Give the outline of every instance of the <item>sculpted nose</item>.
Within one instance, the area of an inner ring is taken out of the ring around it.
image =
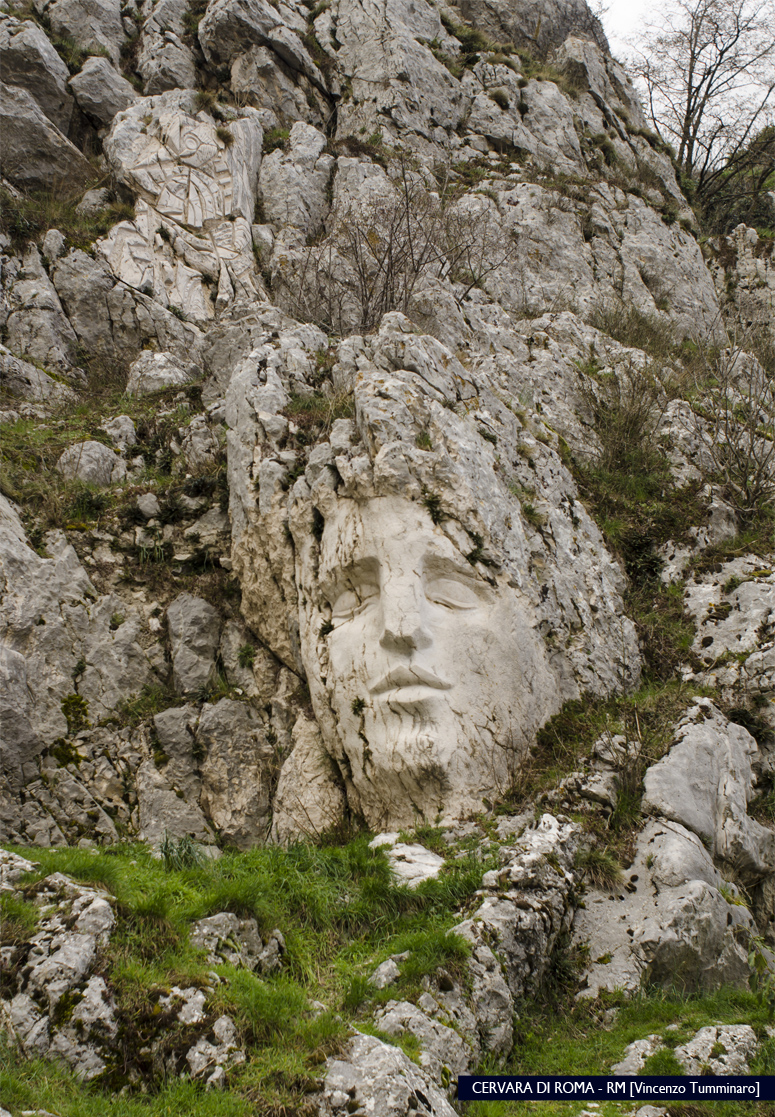
[[[425,615],[424,602],[419,585],[388,584],[383,587],[381,598],[382,614],[382,633],[379,644],[385,649],[406,654],[429,647],[433,641]]]

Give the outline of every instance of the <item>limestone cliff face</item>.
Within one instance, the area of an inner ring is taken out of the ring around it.
[[[47,465],[69,504],[56,522],[18,470],[0,502],[1,824],[4,839],[45,845],[186,834],[239,846],[319,836],[349,817],[388,831],[435,819],[450,825],[493,806],[525,771],[539,729],[570,699],[611,696],[637,687],[643,665],[636,628],[624,609],[629,578],[581,498],[573,465],[601,460],[600,414],[651,386],[650,437],[666,463],[665,486],[695,485],[697,524],[678,524],[660,553],[664,582],[682,583],[691,558],[735,535],[742,522],[730,491],[701,485],[718,472],[717,429],[674,377],[680,357],[703,345],[724,349],[730,310],[771,329],[773,276],[767,244],[744,227],[703,253],[669,156],[648,128],[634,88],[584,1],[323,3],[212,0],[198,17],[182,0],[89,6],[56,0],[34,4],[40,20],[0,11],[0,152],[3,198],[0,376],[12,463],[23,462],[24,431],[53,430],[106,374],[128,390],[119,409],[97,397],[90,427],[70,425]],[[743,980],[750,919],[729,902],[725,876],[743,871],[762,929],[775,917],[773,835],[746,813],[770,762],[751,736],[711,706],[684,710],[671,753],[645,776],[650,823],[637,839],[637,871],[615,932],[605,898],[577,920],[577,934],[597,943],[589,988],[636,985],[644,968],[666,982],[678,957],[692,987],[710,986],[709,940],[729,980]],[[701,630],[682,672],[736,709],[733,692],[771,693],[769,571],[759,556],[695,576],[689,605]],[[502,997],[506,1016],[531,979],[514,963],[514,914],[493,880],[479,919],[468,928],[487,991],[478,1028]],[[552,819],[510,854],[514,890],[530,877],[532,845],[564,866],[557,880],[544,881],[545,953],[574,918],[568,878],[578,835]],[[623,756],[600,748],[551,793],[559,806],[615,810]],[[30,214],[24,190],[75,191],[81,223],[54,228]],[[693,797],[681,780],[710,753],[722,766]],[[661,352],[617,327],[626,318],[671,341]],[[69,72],[51,42],[69,37],[81,51]],[[757,362],[732,348],[729,367],[756,379]],[[731,577],[757,587],[724,608]],[[733,610],[744,618],[729,639],[716,630]],[[757,396],[762,429],[771,421],[768,396]],[[641,764],[637,741],[617,745]],[[335,1089],[320,1112],[338,1113]]]

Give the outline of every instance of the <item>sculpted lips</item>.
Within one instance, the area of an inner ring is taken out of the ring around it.
[[[369,689],[372,694],[379,694],[403,688],[421,686],[444,690],[449,689],[452,684],[441,679],[433,673],[418,666],[411,667],[403,665],[392,669],[383,676],[369,685]]]

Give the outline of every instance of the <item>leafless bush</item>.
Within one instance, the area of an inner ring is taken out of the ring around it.
[[[770,374],[749,350],[753,340],[745,335],[740,344],[734,344],[708,360],[705,374],[697,383],[698,394],[693,423],[705,442],[715,479],[724,486],[726,497],[745,521],[775,507],[775,390]]]
[[[652,472],[656,462],[663,461],[655,439],[671,394],[671,385],[664,383],[654,362],[641,364],[631,359],[626,366],[609,371],[598,371],[592,363],[582,370],[581,394],[592,417],[599,442],[595,465],[606,472],[637,475]]]
[[[384,314],[395,309],[409,315],[415,291],[424,279],[449,279],[458,303],[488,276],[517,255],[517,243],[504,232],[490,200],[479,195],[456,195],[452,189],[430,190],[403,166],[397,179],[332,210],[327,223],[327,233],[319,243],[285,256],[274,282],[289,311],[302,320],[314,322],[330,333],[369,332],[377,328]]]

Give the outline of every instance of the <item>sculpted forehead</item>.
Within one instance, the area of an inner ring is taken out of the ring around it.
[[[388,556],[399,554],[408,561],[430,551],[452,561],[461,561],[461,557],[450,541],[440,531],[435,530],[425,509],[408,500],[393,496],[375,498],[362,504],[351,501],[342,501],[334,514],[327,516],[321,544],[319,575],[321,582],[325,582],[342,569],[366,559],[382,561]]]

